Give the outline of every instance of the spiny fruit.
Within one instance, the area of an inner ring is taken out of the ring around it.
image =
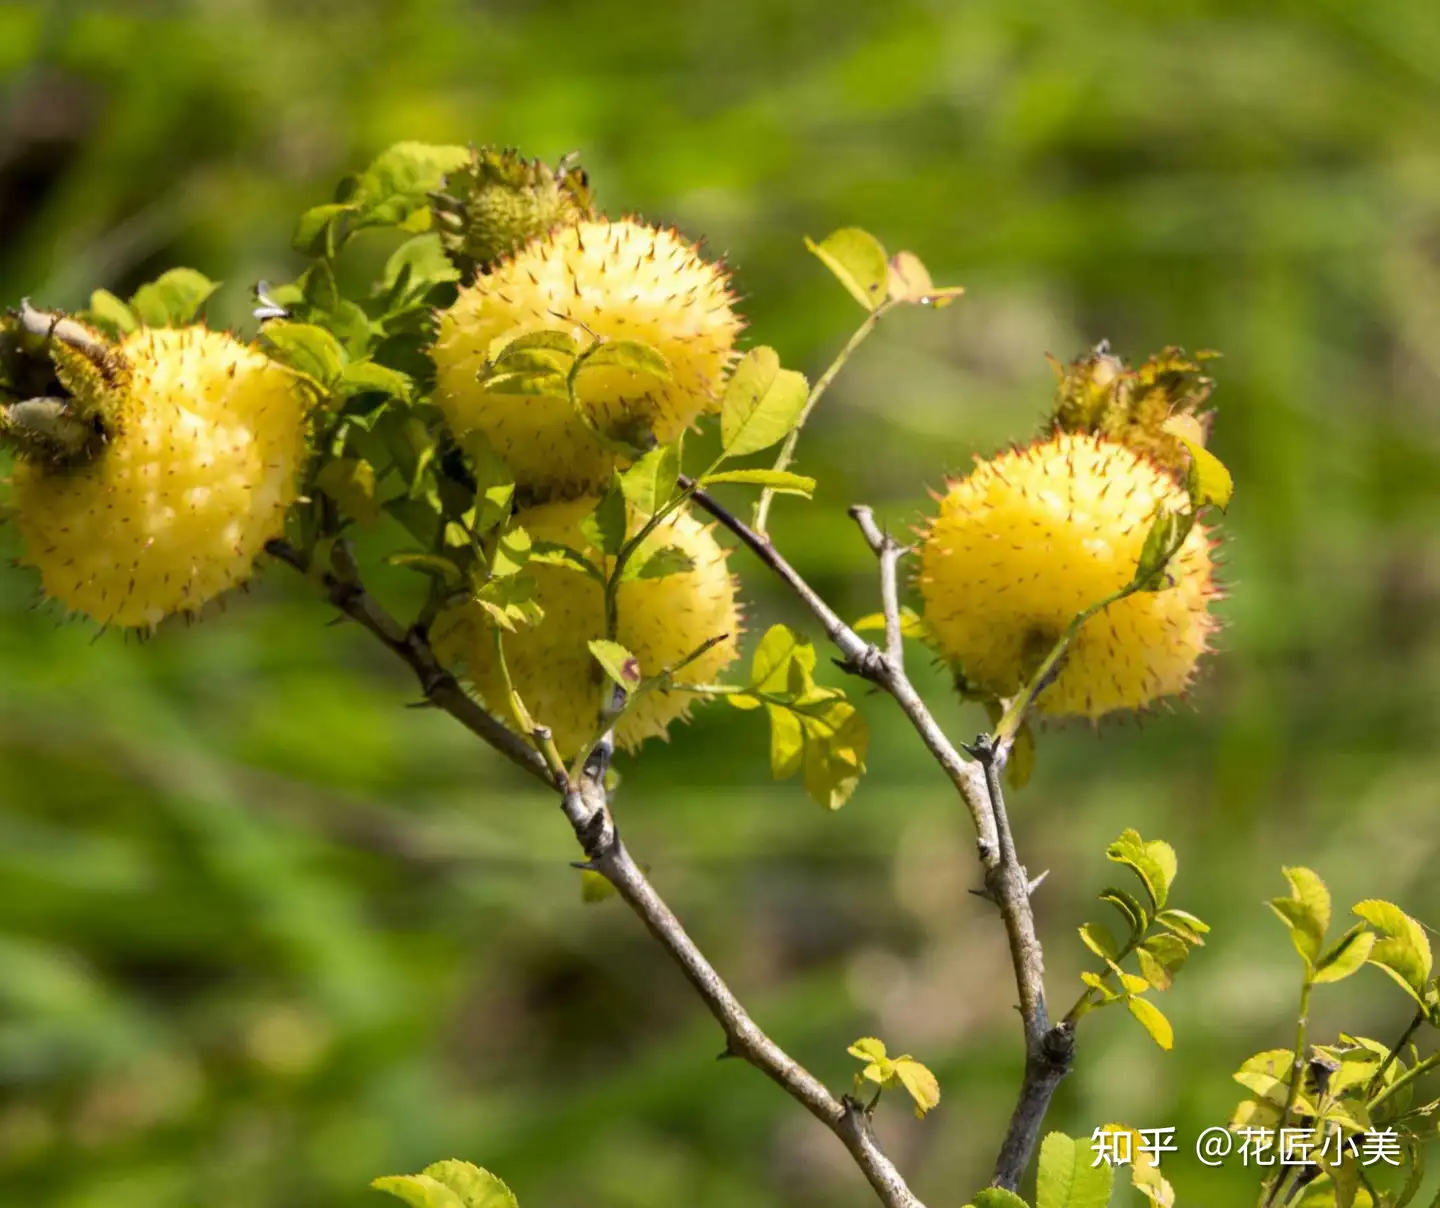
[[[37,567],[47,596],[104,624],[150,629],[171,613],[192,613],[225,590],[246,580],[266,541],[283,533],[286,508],[297,498],[297,474],[306,453],[307,413],[311,397],[293,373],[226,334],[199,327],[138,330],[113,347],[69,319],[49,345],[57,379],[69,397],[30,401],[58,408],[57,416],[94,435],[82,448],[51,441],[50,456],[19,438],[16,428],[34,428],[22,402],[6,408],[3,434],[20,454],[14,473],[14,506],[25,550],[21,561]]]
[[[736,656],[741,617],[726,552],[715,540],[710,529],[682,511],[662,522],[644,544],[647,551],[673,546],[688,555],[693,567],[657,578],[636,577],[620,584],[617,592],[618,642],[635,656],[644,677],[674,666],[709,639],[725,638],[676,674],[677,683],[711,682]],[[548,726],[563,757],[571,759],[594,734],[609,685],[587,642],[605,637],[603,587],[593,577],[571,568],[531,563],[524,571],[535,579],[535,600],[545,612],[538,624],[504,634],[505,663],[518,696],[537,724]],[[434,631],[435,648],[445,662],[463,663],[489,709],[499,716],[509,718],[503,679],[494,648],[494,623],[480,605],[472,602],[450,609],[437,620]],[[592,497],[522,508],[514,520],[535,541],[556,542],[580,551],[598,566],[603,562],[582,533],[581,523],[597,503]],[[654,690],[639,698],[617,727],[617,742],[631,750],[651,736],[665,736],[669,722],[687,717],[689,698],[684,692]]]
[[[1103,435],[1136,449],[1183,481],[1190,460],[1183,444],[1162,427],[1174,415],[1196,415],[1202,430],[1206,434],[1214,414],[1200,412],[1210,397],[1214,382],[1200,373],[1200,361],[1215,354],[1201,354],[1193,361],[1180,348],[1168,347],[1134,369],[1109,351],[1108,343],[1102,342],[1093,352],[1064,366],[1051,359],[1058,377],[1057,400],[1052,423],[1053,431]]]
[[[952,481],[924,535],[919,578],[928,626],[939,649],[973,686],[1003,698],[1019,690],[1077,615],[1131,582],[1157,507],[1188,511],[1188,497],[1172,477],[1125,445],[1093,434],[1062,434],[981,462],[965,480]],[[1214,625],[1207,603],[1218,594],[1212,579],[1211,542],[1198,522],[1167,567],[1171,585],[1154,592],[1138,592],[1110,605],[1081,628],[1056,679],[1037,699],[1039,713],[1097,718],[1112,711],[1138,709],[1187,687]]]
[[[479,431],[505,460],[519,483],[541,498],[579,495],[606,481],[618,455],[596,431],[641,448],[651,439],[671,443],[702,414],[713,411],[743,321],[733,312],[726,273],[675,232],[626,220],[589,222],[558,228],[478,278],[442,316],[432,353],[437,369],[436,399],[457,436]],[[547,329],[564,329],[585,349],[597,338],[641,342],[657,350],[668,361],[669,379],[618,363],[594,364],[576,375],[576,396],[585,421],[578,417],[562,384],[557,394],[515,393],[486,386],[479,377],[498,347],[518,336]]]
[[[573,224],[593,217],[592,192],[585,172],[566,158],[554,169],[538,160],[527,160],[514,149],[474,149],[470,164],[446,176],[444,189],[431,197],[436,227],[448,256],[469,276],[477,269],[483,271],[558,225]]]

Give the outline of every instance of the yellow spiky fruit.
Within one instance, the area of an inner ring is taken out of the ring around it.
[[[104,430],[100,442],[68,465],[22,457],[13,474],[16,522],[25,547],[21,561],[38,568],[46,596],[103,624],[149,629],[171,614],[192,613],[226,590],[247,580],[266,541],[283,534],[286,510],[296,497],[298,472],[305,456],[309,395],[293,373],[228,334],[197,327],[139,330],[108,351],[97,398],[78,400]]]
[[[951,483],[924,535],[919,576],[928,626],[939,649],[975,687],[1003,698],[1017,692],[1077,615],[1131,582],[1156,508],[1189,509],[1188,498],[1171,475],[1125,445],[1092,434],[1061,434],[980,462],[968,477]],[[1038,713],[1098,718],[1115,710],[1137,710],[1188,687],[1215,623],[1207,608],[1215,596],[1210,537],[1198,522],[1168,566],[1171,586],[1118,600],[1081,627],[1058,676],[1036,701]]]
[[[714,411],[742,321],[734,312],[726,272],[674,231],[623,220],[585,222],[559,228],[531,243],[462,290],[453,306],[442,314],[432,354],[437,370],[436,400],[456,435],[481,432],[514,472],[517,482],[538,497],[574,496],[601,486],[617,461],[617,452],[590,429],[642,448],[649,437],[669,444],[704,414]],[[668,363],[669,379],[617,364],[591,366],[577,377],[577,399],[589,423],[580,420],[566,395],[509,393],[484,386],[478,377],[499,346],[517,336],[545,329],[564,329],[584,348],[596,338],[637,341],[658,350]]]
[[[675,546],[689,556],[694,568],[658,578],[635,578],[621,584],[617,592],[618,642],[636,657],[642,677],[673,667],[709,639],[725,638],[676,674],[677,683],[711,682],[736,658],[741,621],[735,581],[727,566],[727,551],[717,543],[710,529],[683,511],[664,521],[646,543],[647,550]],[[517,694],[537,724],[548,726],[563,757],[571,759],[594,734],[609,682],[589,650],[588,641],[605,637],[603,590],[598,581],[574,569],[532,564],[525,570],[535,578],[535,600],[545,612],[540,623],[504,634],[505,661]],[[494,648],[494,622],[480,605],[470,602],[448,610],[437,620],[433,635],[436,650],[446,663],[463,663],[486,704],[498,716],[509,718],[503,679]],[[536,541],[556,542],[581,551],[599,566],[602,562],[581,531],[581,522],[596,505],[593,497],[538,505],[521,511],[514,520]],[[685,692],[655,690],[640,698],[616,727],[618,744],[632,750],[648,737],[665,737],[670,722],[687,717],[690,698]]]

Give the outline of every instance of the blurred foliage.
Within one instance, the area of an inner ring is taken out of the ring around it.
[[[814,377],[855,323],[855,308],[801,241],[857,223],[968,291],[943,313],[895,312],[857,355],[807,431],[794,468],[819,480],[815,501],[777,498],[770,527],[800,569],[850,617],[877,607],[873,560],[843,510],[863,498],[898,528],[922,515],[925,486],[1038,425],[1055,389],[1045,352],[1067,361],[1104,338],[1131,360],[1170,343],[1218,350],[1214,448],[1240,484],[1228,530],[1224,649],[1186,707],[1138,727],[1042,730],[1033,780],[1013,809],[1030,868],[1053,870],[1036,899],[1053,985],[1073,984],[1088,955],[1071,938],[1105,869],[1102,840],[1130,825],[1173,841],[1186,867],[1186,900],[1215,930],[1166,1005],[1177,1039],[1167,1055],[1116,1011],[1088,1019],[1049,1125],[1077,1137],[1114,1118],[1192,1138],[1234,1109],[1229,1071],[1247,1054],[1291,1043],[1293,985],[1285,936],[1258,917],[1279,863],[1315,866],[1341,901],[1380,896],[1434,920],[1440,688],[1440,150],[1440,29],[1429,1],[1111,4],[704,0],[685,5],[363,0],[0,3],[0,298],[79,307],[97,286],[123,297],[176,263],[223,282],[208,312],[249,331],[250,284],[295,276],[294,218],[392,141],[514,143],[549,161],[579,149],[604,207],[674,222],[728,256],[755,336]],[[368,1180],[456,1154],[500,1173],[525,1205],[863,1205],[871,1195],[835,1141],[752,1070],[715,1060],[718,1033],[627,912],[581,901],[569,832],[552,804],[433,711],[404,710],[414,685],[279,570],[216,619],[133,646],[32,610],[33,576],[6,571],[0,598],[0,1200],[68,1208],[378,1205]],[[622,825],[664,893],[775,1037],[837,1089],[854,1074],[847,1038],[878,1035],[927,1059],[946,1095],[926,1122],[884,1113],[882,1139],[928,1203],[981,1183],[1011,1106],[1022,1060],[1001,928],[973,885],[972,839],[947,783],[883,700],[860,700],[873,728],[867,781],[835,815],[774,784],[751,718],[712,705],[671,745],[623,766]],[[1316,1002],[1310,1035],[1399,1036],[1410,1009],[1366,968]],[[1183,1203],[1249,1202],[1254,1173],[1179,1156],[1165,1163]],[[808,621],[738,554],[755,632]],[[957,736],[984,726],[935,673],[920,678]],[[417,590],[399,570],[376,584],[392,600]]]

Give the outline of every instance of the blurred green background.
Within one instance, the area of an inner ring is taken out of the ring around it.
[[[730,259],[757,339],[814,375],[861,316],[800,240],[859,223],[970,292],[949,311],[897,313],[865,347],[806,433],[800,468],[822,479],[815,502],[779,501],[776,539],[847,616],[876,607],[873,562],[843,512],[864,499],[897,527],[917,521],[945,473],[1035,429],[1054,385],[1044,353],[1073,357],[1103,337],[1134,360],[1168,343],[1221,350],[1215,448],[1234,470],[1221,649],[1188,704],[1137,725],[1047,729],[1034,784],[1012,804],[1024,858],[1052,873],[1036,900],[1054,1002],[1069,1005],[1084,956],[1074,931],[1112,876],[1103,845],[1127,824],[1175,843],[1182,861],[1175,899],[1216,927],[1165,1002],[1179,1039],[1165,1055],[1121,1012],[1089,1018],[1051,1123],[1082,1134],[1111,1118],[1194,1136],[1226,1117],[1240,1092],[1227,1075],[1249,1052],[1291,1043],[1298,962],[1261,900],[1282,890],[1281,863],[1314,865],[1345,903],[1389,896],[1426,921],[1440,917],[1434,866],[1440,786],[1440,26],[1431,0],[1012,4],[1002,0],[702,0],[680,5],[444,0],[154,0],[150,3],[0,3],[0,299],[76,307],[99,285],[123,294],[168,266],[189,263],[226,282],[211,320],[246,326],[249,283],[294,275],[293,218],[395,139],[513,144],[548,158],[580,150],[606,208],[676,223]],[[753,1070],[716,1060],[719,1032],[623,907],[581,905],[569,831],[551,802],[438,713],[401,708],[416,695],[404,673],[277,568],[220,616],[141,646],[34,609],[34,573],[0,572],[0,1202],[63,1208],[346,1208],[381,1202],[366,1180],[459,1155],[501,1172],[526,1206],[866,1205],[871,1195],[835,1140]],[[1001,926],[981,899],[964,813],[886,700],[870,697],[871,774],[844,810],[827,816],[794,784],[771,784],[758,718],[715,707],[625,771],[619,815],[636,854],[765,1027],[837,1090],[849,1084],[851,1039],[875,1033],[938,1070],[945,1101],[924,1123],[884,1103],[882,1138],[927,1203],[958,1204],[985,1179],[1019,1079],[1021,1047]],[[1392,983],[1368,969],[1317,998],[1314,1031],[1398,1035],[1410,1014]],[[1237,1162],[1209,1172],[1184,1153],[1165,1162],[1184,1205],[1252,1202],[1254,1180]],[[739,554],[753,629],[805,619]],[[982,726],[925,670],[921,682],[958,738]]]

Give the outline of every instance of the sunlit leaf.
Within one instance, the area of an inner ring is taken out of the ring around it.
[[[1061,1132],[1052,1132],[1045,1137],[1041,1145],[1037,1174],[1036,1208],[1107,1208],[1111,1195],[1114,1175],[1112,1167],[1106,1162],[1096,1163],[1094,1152],[1088,1140],[1073,1139]]]
[[[874,310],[885,300],[889,281],[889,267],[883,246],[868,232],[854,227],[838,229],[818,244],[807,238],[804,246],[818,257],[865,309]]]
[[[1126,1005],[1130,1012],[1141,1024],[1160,1047],[1168,1052],[1173,1046],[1173,1029],[1169,1021],[1161,1011],[1145,998],[1133,997],[1128,1000]]]
[[[642,674],[638,660],[622,645],[613,641],[600,639],[588,641],[588,646],[593,656],[610,679],[627,692],[632,691],[641,682]]]
[[[781,493],[811,497],[817,483],[814,478],[790,472],[764,468],[721,471],[707,475],[700,480],[701,487],[725,484],[756,485]]]
[[[206,302],[220,285],[196,270],[182,267],[168,270],[154,281],[141,286],[130,299],[130,308],[148,327],[181,327],[194,323]]]
[[[922,1118],[939,1104],[941,1095],[938,1079],[928,1067],[910,1057],[896,1058],[893,1064],[893,1078],[899,1082],[911,1097],[917,1118]]]
[[[389,1176],[373,1180],[370,1186],[396,1196],[415,1208],[517,1208],[516,1199],[504,1182],[491,1173],[468,1162],[449,1160],[430,1165],[419,1175]]]
[[[1233,493],[1233,480],[1226,466],[1204,446],[1204,434],[1199,422],[1193,414],[1181,413],[1169,417],[1162,426],[1162,430],[1174,436],[1185,445],[1192,459],[1189,485],[1193,503],[1197,508],[1211,504],[1226,509]]]
[[[1313,980],[1319,984],[1342,980],[1360,969],[1369,958],[1378,938],[1362,923],[1351,928],[1324,952],[1316,961]]]
[[[379,514],[376,496],[376,478],[373,466],[364,458],[341,458],[326,462],[316,475],[316,486],[333,500],[340,508],[343,514],[365,524],[373,523]]]
[[[727,456],[740,456],[760,451],[782,440],[794,427],[807,401],[808,385],[802,374],[780,368],[778,355],[770,348],[762,346],[749,351],[733,372],[721,401],[721,424],[722,444]]]
[[[1417,999],[1423,999],[1424,989],[1432,969],[1432,952],[1426,931],[1418,922],[1392,903],[1381,900],[1368,900],[1357,903],[1352,912],[1371,925],[1380,935],[1369,956],[1369,961],[1383,968],[1409,989]]]
[[[675,492],[679,476],[681,450],[678,441],[657,446],[640,458],[620,476],[623,494],[641,515],[651,516],[672,498]]]

